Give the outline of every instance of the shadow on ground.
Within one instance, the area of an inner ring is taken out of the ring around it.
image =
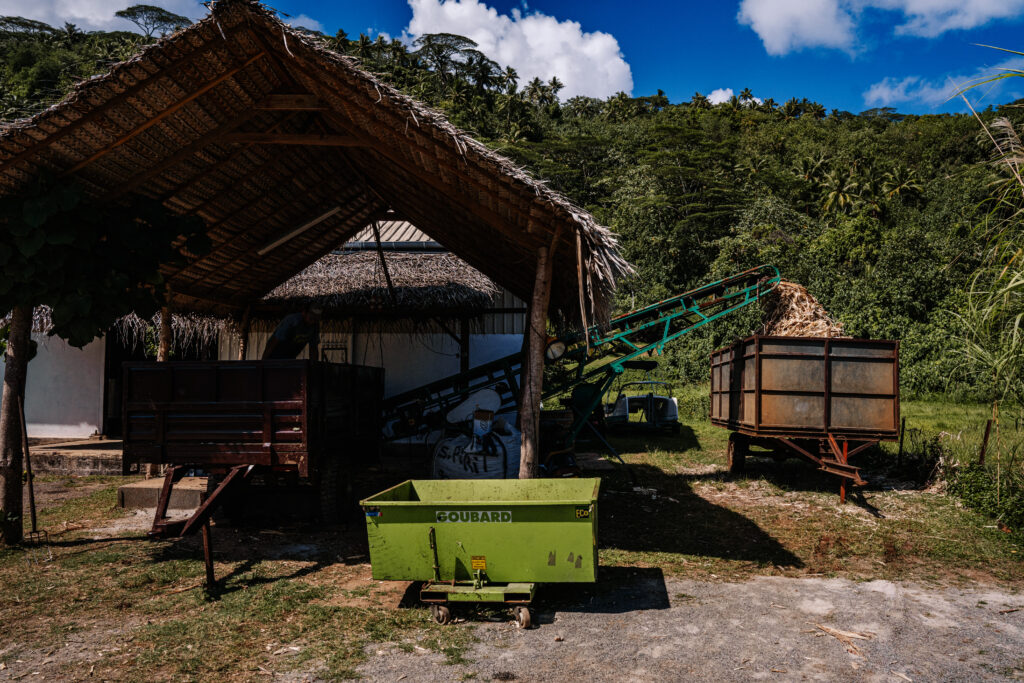
[[[714,473],[706,475],[672,474],[651,465],[630,465],[636,476],[639,490],[630,486],[625,472],[617,471],[603,481],[600,505],[600,521],[599,544],[600,548],[714,557],[787,567],[803,567],[802,562],[769,534],[748,518],[727,508],[711,503],[692,491],[692,482],[696,479],[720,477]]]

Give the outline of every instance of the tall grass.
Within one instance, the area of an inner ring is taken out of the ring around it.
[[[980,462],[987,421],[991,418],[990,407],[980,404],[956,404],[937,401],[903,403],[902,411],[906,424],[902,473],[922,480],[928,478],[945,483],[948,492],[961,498],[967,506],[987,514],[1008,527],[1016,530],[1024,529],[1024,411],[1018,406],[1004,407],[999,422],[993,421],[985,451],[984,464]],[[898,447],[895,443],[885,445],[890,463]]]

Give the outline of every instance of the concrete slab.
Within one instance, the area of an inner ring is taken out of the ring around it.
[[[118,490],[118,506],[127,509],[156,508],[163,483],[163,477],[156,477],[151,479],[135,482],[121,486]],[[184,510],[197,508],[206,498],[207,482],[207,477],[185,477],[173,486],[169,505],[169,509]]]
[[[81,476],[90,475],[122,475],[122,441],[105,439],[87,439],[89,440],[67,441],[37,445],[30,448],[33,472]]]

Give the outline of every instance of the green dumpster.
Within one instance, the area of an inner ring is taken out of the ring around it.
[[[420,598],[433,605],[434,617],[443,624],[450,617],[447,608],[439,607],[449,602],[499,602],[526,606],[533,598],[536,583],[595,582],[597,567],[597,501],[600,479],[532,479],[528,480],[409,480],[360,502],[365,512],[373,577],[380,580],[426,581]],[[529,626],[530,614],[525,608],[516,611],[517,626]]]

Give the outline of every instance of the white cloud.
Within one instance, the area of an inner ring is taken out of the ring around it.
[[[994,67],[987,67],[967,75],[962,74],[950,76],[945,81],[930,81],[919,76],[895,77],[887,77],[873,84],[863,93],[864,101],[867,106],[892,106],[902,104],[921,104],[933,107],[941,106],[962,88],[998,74],[1001,69],[1024,69],[1024,57],[1018,57],[1006,61]],[[997,95],[1005,94],[1014,99],[1020,98],[1020,93],[1008,90],[1016,85],[1018,92],[1024,83],[1018,84],[1019,79],[1008,79],[984,85],[967,93],[973,104],[981,103],[983,107],[987,100]]]
[[[971,29],[995,20],[1017,17],[1024,13],[1024,0],[866,0],[865,5],[898,11],[906,17],[906,23],[900,25],[895,28],[896,33],[925,37],[934,37],[951,30]]]
[[[1,13],[7,15],[20,16],[45,22],[54,26],[61,26],[66,22],[72,23],[84,30],[121,30],[138,31],[137,27],[126,20],[115,17],[115,12],[127,7],[133,3],[126,0],[3,0]],[[183,15],[195,20],[205,15],[207,11],[198,0],[146,0],[146,4],[154,4],[174,13]]]
[[[781,55],[804,47],[820,47],[850,50],[854,42],[854,22],[848,11],[840,8],[840,0],[742,0],[737,18],[740,23],[751,27],[761,38],[767,52],[773,55]]]
[[[287,17],[282,17],[283,21],[290,26],[297,28],[303,28],[315,31],[323,32],[324,28],[323,24],[319,21],[305,14],[299,14],[299,15]]]
[[[713,104],[720,104],[728,101],[734,94],[733,88],[720,88],[712,91],[708,96],[708,100]]]
[[[895,24],[894,34],[933,38],[948,31],[976,28],[994,20],[1015,18],[1024,14],[1024,0],[741,0],[737,18],[740,23],[751,27],[759,35],[768,54],[781,55],[804,48],[833,48],[851,52],[855,49],[858,24],[863,22],[866,9],[886,13],[886,23]]]
[[[604,97],[622,91],[631,94],[633,83],[630,67],[625,60],[615,37],[601,31],[585,32],[577,21],[559,19],[538,12],[528,13],[513,8],[510,15],[501,14],[479,0],[407,0],[414,13],[405,34],[414,38],[423,34],[445,32],[463,35],[477,42],[481,51],[502,65],[510,65],[518,72],[521,84],[538,77],[545,81],[556,75],[565,85],[559,96],[566,98],[581,95]]]

